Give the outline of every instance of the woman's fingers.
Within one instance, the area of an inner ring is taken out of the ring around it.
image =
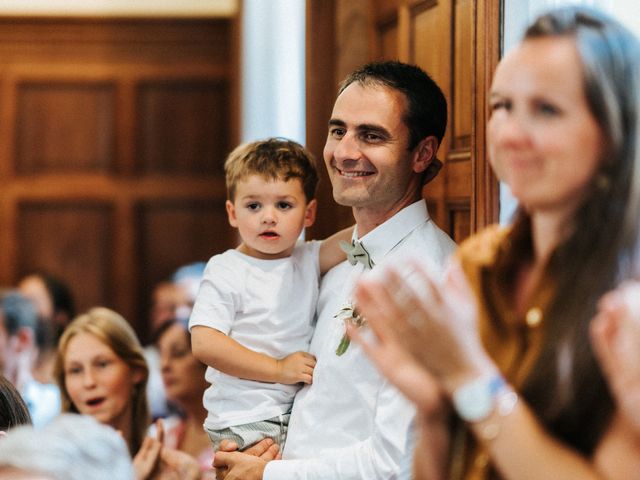
[[[393,318],[395,314],[392,301],[384,286],[376,278],[363,278],[356,287],[354,294],[356,305],[359,312],[365,319],[367,323],[377,338],[382,339],[388,338],[393,335]]]
[[[164,432],[165,434],[164,427],[164,423],[163,419],[159,418],[161,419],[156,420],[156,427],[157,431],[156,434],[156,438],[160,444],[164,444]]]

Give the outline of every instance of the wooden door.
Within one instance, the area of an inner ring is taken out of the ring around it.
[[[488,111],[486,94],[491,76],[499,57],[500,0],[333,0],[320,6],[311,0],[308,4],[311,33],[308,38],[308,73],[313,79],[308,82],[309,115],[323,116],[326,124],[339,80],[363,63],[376,59],[396,59],[421,66],[433,77],[443,90],[449,102],[449,121],[446,135],[438,155],[445,165],[439,176],[424,189],[432,218],[458,242],[484,226],[498,220],[498,184],[487,165],[484,138]],[[326,132],[317,119],[309,117],[308,145],[320,153]],[[334,216],[336,225],[322,225],[327,230],[348,224],[349,213]],[[330,201],[330,186],[325,182],[320,202]]]
[[[224,210],[225,189],[222,168],[224,158],[237,139],[235,18],[181,19],[4,18],[0,20],[0,266],[1,284],[12,285],[25,273],[35,268],[47,269],[71,285],[79,311],[100,304],[123,313],[145,338],[147,300],[154,284],[185,263],[202,260],[235,244],[235,233],[228,227]]]

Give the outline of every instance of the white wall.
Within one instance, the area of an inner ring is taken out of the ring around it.
[[[241,133],[242,141],[250,141],[273,136],[283,136],[304,144],[306,136],[305,129],[305,2],[298,0],[245,0],[243,4],[242,77]]]

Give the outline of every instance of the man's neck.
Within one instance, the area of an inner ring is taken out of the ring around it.
[[[419,200],[419,198],[413,198],[386,208],[353,207],[353,214],[357,227],[358,238],[361,238],[396,215],[400,211]]]

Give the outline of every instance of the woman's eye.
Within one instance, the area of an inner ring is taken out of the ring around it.
[[[104,368],[110,365],[111,362],[108,360],[101,360],[97,362],[96,361],[96,365],[100,368]]]
[[[504,101],[497,101],[490,104],[490,108],[491,112],[502,109],[508,109],[508,103]]]
[[[546,103],[541,103],[538,107],[539,112],[543,114],[544,115],[550,116],[554,116],[558,114],[560,112],[558,108],[557,108],[553,105]]]
[[[181,358],[188,354],[188,349],[178,348],[171,351],[171,355],[169,355],[173,358]]]
[[[68,376],[72,375],[76,375],[80,373],[81,372],[81,368],[79,367],[71,367],[65,370],[65,374]]]

